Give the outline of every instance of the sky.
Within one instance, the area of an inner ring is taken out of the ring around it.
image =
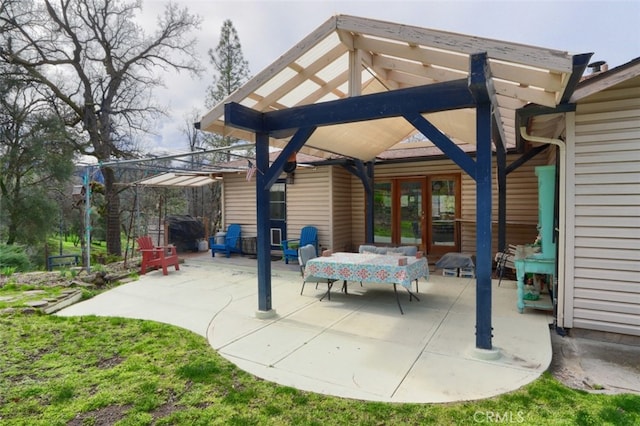
[[[576,54],[593,52],[592,61],[605,60],[611,69],[640,56],[640,0],[598,0],[521,0],[499,1],[484,0],[378,1],[333,1],[301,0],[295,1],[249,0],[216,1],[212,0],[172,0],[202,18],[201,28],[192,34],[199,41],[196,47],[205,71],[200,78],[185,73],[164,75],[165,87],[155,91],[158,101],[166,107],[167,115],[156,124],[157,132],[144,143],[150,152],[187,152],[188,144],[183,130],[196,111],[199,118],[207,111],[204,106],[207,87],[211,85],[213,73],[207,51],[217,46],[223,22],[230,18],[238,34],[244,56],[249,64],[251,75],[255,75],[261,71],[335,14],[344,14],[500,40],[565,51]],[[151,26],[168,1],[162,0],[143,0],[140,21],[145,27]]]

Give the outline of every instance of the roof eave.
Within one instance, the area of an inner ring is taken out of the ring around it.
[[[333,16],[317,28],[300,42],[298,43],[275,61],[222,101],[201,118],[201,128],[206,131],[210,131],[210,129],[219,118],[223,116],[225,103],[234,102],[239,102],[250,94],[276,74],[290,65],[295,59],[336,30],[337,26],[337,16]]]
[[[576,89],[572,94],[570,101],[577,102],[593,94],[635,77],[640,76],[640,56],[624,64],[582,81],[578,84]]]

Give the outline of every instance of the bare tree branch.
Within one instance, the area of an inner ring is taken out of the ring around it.
[[[55,108],[70,126],[79,126],[88,136],[88,145],[82,147],[83,152],[95,156],[100,162],[132,155],[133,133],[146,130],[146,123],[164,110],[153,102],[152,89],[162,85],[158,72],[170,69],[198,74],[201,70],[195,51],[195,40],[189,38],[189,34],[200,26],[200,18],[172,3],[168,4],[157,22],[157,31],[150,36],[136,23],[136,16],[141,9],[141,1],[87,0],[65,0],[36,2],[7,0],[0,8],[0,59],[23,69],[25,73],[55,97]],[[108,215],[119,215],[119,201],[113,186],[115,175],[105,170]],[[114,218],[107,232],[107,246],[111,254],[120,254],[119,226]]]

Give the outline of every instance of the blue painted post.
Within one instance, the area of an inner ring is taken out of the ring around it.
[[[366,232],[365,239],[367,243],[374,243],[374,196],[375,192],[374,181],[374,162],[373,160],[366,163],[367,177],[369,181],[369,185],[370,191],[367,192],[366,199],[366,209],[367,207],[366,216]]]
[[[476,273],[476,347],[480,349],[492,349],[492,324],[491,320],[492,304],[491,277],[492,255],[492,225],[491,221],[492,209],[492,195],[491,178],[492,174],[491,109],[491,103],[479,103],[476,109],[477,143],[476,176]]]
[[[271,311],[272,307],[271,276],[270,239],[270,213],[269,208],[270,198],[269,188],[266,184],[267,177],[266,173],[269,168],[269,137],[267,133],[261,132],[256,132],[256,164],[257,170],[255,174],[256,180],[257,231],[257,262],[258,284],[258,310],[266,312]]]
[[[507,184],[506,175],[506,152],[503,144],[500,142],[496,144],[497,181],[498,187],[498,251],[503,252],[506,248],[506,188]]]

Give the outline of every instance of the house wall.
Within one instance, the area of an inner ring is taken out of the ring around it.
[[[321,249],[331,248],[335,251],[349,251],[357,249],[358,245],[365,243],[365,202],[364,191],[360,180],[339,166],[300,167],[296,170],[294,184],[287,185],[287,230],[289,238],[296,238],[304,225],[312,225],[318,228]],[[549,159],[543,153],[507,176],[507,244],[533,243],[537,234],[537,180],[534,170],[536,166],[546,164]],[[224,204],[223,219],[225,224],[238,223],[242,225],[243,236],[253,236],[257,235],[255,213],[255,180],[247,182],[245,173],[225,174],[223,190]],[[387,179],[393,177],[403,177],[461,173],[459,167],[449,160],[435,160],[412,163],[385,164],[376,166],[375,179]],[[474,180],[462,172],[461,177],[461,251],[475,252],[476,193]],[[497,252],[497,193],[497,183],[494,178],[493,205],[493,252]],[[508,155],[507,164],[517,159],[519,155]]]
[[[563,327],[612,332],[640,336],[640,101],[640,78],[636,78],[585,98],[578,103],[575,114],[569,114],[567,123],[568,148],[568,168],[573,185],[567,201],[570,205],[568,229],[565,312]]]
[[[331,247],[333,243],[331,217],[332,193],[328,188],[327,182],[331,179],[331,167],[310,168],[300,167],[296,170],[293,184],[287,184],[286,194],[287,200],[287,238],[298,238],[302,227],[306,225],[312,225],[318,228],[319,246],[324,247]],[[231,223],[239,223],[242,227],[242,236],[257,236],[256,215],[255,178],[247,182],[245,173],[230,173],[224,175],[223,196],[223,219],[225,227]]]
[[[506,240],[508,244],[521,244],[532,243],[537,235],[537,180],[534,170],[536,166],[547,164],[548,158],[540,154],[507,176],[507,231]],[[461,242],[461,251],[474,253],[476,249],[476,182],[450,160],[433,160],[410,163],[385,164],[376,166],[374,178],[379,181],[395,177],[409,177],[461,173],[461,216],[460,220]],[[364,191],[358,179],[352,178],[352,238],[355,246],[365,242],[365,208]],[[498,244],[498,230],[497,226],[498,210],[498,194],[496,176],[496,166],[494,161],[493,199],[492,203],[493,229],[492,251],[496,253]],[[507,165],[517,159],[519,155],[507,155]]]
[[[309,225],[315,226],[318,230],[319,248],[331,247],[333,236],[331,225],[332,185],[327,184],[332,180],[330,167],[298,167],[295,172],[295,179],[294,184],[287,184],[287,238],[298,238],[302,227]]]
[[[351,197],[352,193],[351,174],[341,167],[329,167],[332,184],[330,189],[331,193],[331,212],[329,219],[331,223],[330,227],[331,231],[331,241],[328,247],[335,251],[350,251],[353,249],[352,244],[352,206]]]
[[[257,236],[255,204],[256,206],[255,178],[250,182],[246,182],[246,173],[229,173],[224,175],[222,190],[222,225],[225,230],[230,223],[237,223],[241,225],[242,229],[242,236]]]

